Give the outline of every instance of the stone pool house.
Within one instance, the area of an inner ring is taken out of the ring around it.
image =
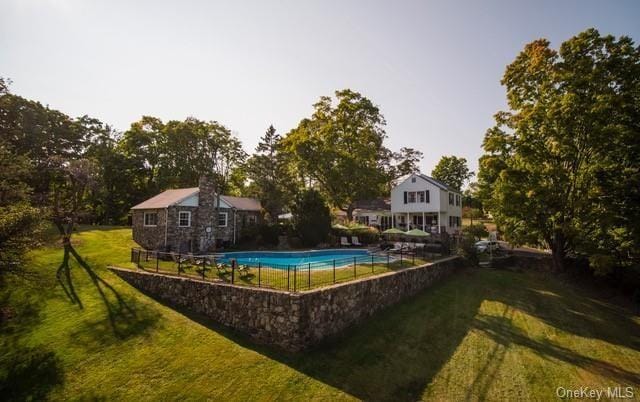
[[[217,201],[212,180],[201,176],[198,187],[167,190],[131,208],[132,218],[133,240],[145,249],[152,250],[190,252],[203,252],[211,250],[214,245],[235,244],[245,229],[262,221],[262,208],[258,199],[220,195],[219,215],[215,218],[215,210]],[[217,234],[214,225],[214,218],[218,220]]]

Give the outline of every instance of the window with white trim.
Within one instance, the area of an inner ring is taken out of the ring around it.
[[[218,226],[221,227],[226,227],[228,223],[228,214],[225,212],[221,212],[223,213],[219,213],[218,218]]]
[[[418,191],[417,194],[417,202],[420,203],[424,203],[425,201],[425,192],[423,191]]]
[[[454,205],[454,194],[452,193],[447,194],[449,195],[449,205]]]
[[[408,203],[416,203],[416,192],[408,192]]]
[[[460,206],[460,200],[461,202],[460,195],[456,194],[455,197],[455,204],[456,206]]]
[[[157,212],[145,212],[144,215],[144,226],[148,226],[150,227],[157,226],[158,220],[158,216]]]
[[[248,225],[255,225],[257,220],[255,215],[248,215],[247,220],[248,218]]]
[[[191,212],[189,211],[180,211],[179,213],[178,222],[178,226],[181,227],[190,227],[191,225]]]

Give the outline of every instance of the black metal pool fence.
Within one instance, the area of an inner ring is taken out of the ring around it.
[[[295,292],[328,285],[378,273],[415,266],[426,259],[433,259],[437,254],[430,253],[424,249],[390,251],[380,251],[364,255],[300,264],[265,264],[260,261],[239,263],[232,259],[228,260],[220,254],[195,255],[190,253],[163,252],[131,248],[131,261],[140,269],[169,275],[186,276],[202,280],[219,281],[240,285],[269,288]]]

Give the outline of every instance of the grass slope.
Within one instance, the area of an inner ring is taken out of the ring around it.
[[[178,312],[142,294],[106,270],[106,264],[125,264],[129,259],[130,229],[103,228],[83,231],[77,238],[77,251],[86,263],[84,268],[72,260],[72,282],[82,306],[70,302],[62,287],[57,283],[55,273],[63,254],[61,249],[53,246],[34,251],[32,271],[38,275],[29,282],[11,282],[0,295],[0,306],[12,306],[14,317],[0,326],[0,399],[203,400],[354,400],[485,399],[492,400],[548,400],[554,398],[555,387],[602,387],[632,384],[640,394],[640,319],[626,310],[600,300],[584,290],[541,274],[467,270],[407,301],[387,309],[319,349],[298,355],[289,355],[269,348],[256,346],[244,338],[191,314]]]

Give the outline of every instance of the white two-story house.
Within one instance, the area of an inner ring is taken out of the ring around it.
[[[393,226],[405,231],[416,228],[433,233],[439,233],[446,232],[450,234],[456,234],[461,229],[462,205],[461,193],[441,182],[423,174],[416,173],[409,176],[392,189],[391,196],[391,217]]]

